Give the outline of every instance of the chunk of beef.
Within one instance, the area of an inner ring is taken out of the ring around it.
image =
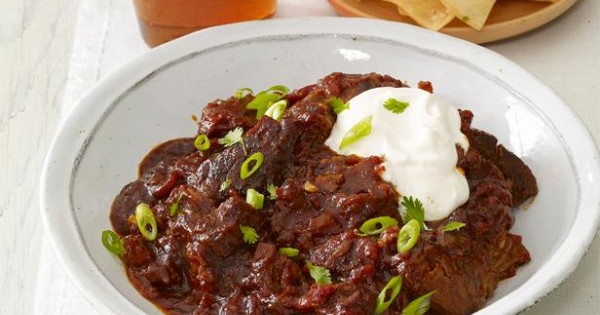
[[[515,220],[511,209],[537,193],[537,186],[530,170],[520,159],[500,145],[493,136],[471,128],[472,112],[461,111],[462,127],[471,144],[467,151],[458,148],[458,166],[464,170],[471,193],[468,201],[444,220],[428,222],[415,246],[407,253],[398,253],[396,245],[400,226],[392,226],[376,236],[360,236],[355,233],[366,220],[380,216],[391,216],[402,222],[398,209],[399,193],[380,177],[384,157],[341,156],[324,145],[336,118],[330,103],[335,96],[346,101],[366,90],[382,86],[403,87],[404,83],[391,77],[377,74],[355,75],[332,73],[315,84],[296,90],[285,96],[289,106],[279,121],[266,116],[256,119],[254,110],[245,109],[254,96],[214,101],[205,107],[200,120],[199,132],[208,136],[211,142],[210,150],[196,151],[191,138],[173,140],[158,146],[141,162],[139,179],[124,187],[113,203],[110,222],[123,237],[125,252],[123,259],[128,277],[141,294],[170,314],[372,314],[378,294],[392,277],[400,275],[405,279],[400,294],[390,305],[387,314],[399,314],[412,299],[433,290],[430,314],[467,314],[480,308],[502,279],[513,276],[517,268],[531,259],[519,236],[508,233]],[[142,202],[149,204],[157,221],[159,237],[154,241],[144,240],[132,216],[136,206]],[[240,168],[249,155],[258,152],[263,154],[262,164],[250,177],[240,179]],[[306,266],[306,261],[329,270],[332,284],[316,284]],[[244,129],[243,142],[225,148],[217,140],[238,126]],[[244,198],[250,187],[265,195],[263,209],[254,209]],[[244,241],[240,225],[253,227],[259,236],[256,243]],[[458,231],[443,232],[444,225],[453,221],[467,224]],[[295,247],[300,253],[289,258],[278,251],[283,247]],[[428,82],[420,82],[419,88],[432,92],[434,87]],[[277,186],[273,200],[266,186],[271,184]]]

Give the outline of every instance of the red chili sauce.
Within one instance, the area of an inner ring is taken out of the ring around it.
[[[461,111],[462,131],[469,139],[470,147],[466,152],[459,148],[459,165],[464,171],[470,187],[470,199],[444,220],[426,223],[431,230],[423,230],[416,244],[408,253],[400,254],[395,247],[399,227],[390,227],[379,235],[362,237],[355,232],[367,219],[390,215],[403,225],[399,210],[399,195],[392,185],[380,178],[382,157],[340,156],[324,145],[336,118],[328,100],[336,96],[346,101],[366,90],[382,86],[403,87],[407,85],[391,77],[377,74],[357,75],[333,73],[315,83],[285,95],[288,107],[280,121],[264,116],[257,120],[254,111],[245,108],[254,95],[215,101],[206,106],[199,121],[199,134],[205,134],[211,141],[210,150],[196,151],[192,138],[170,140],[154,148],[140,164],[138,179],[125,186],[114,201],[110,216],[114,229],[123,239],[125,250],[123,261],[129,280],[141,294],[169,314],[373,314],[378,294],[393,276],[402,275],[403,281],[400,293],[384,314],[399,314],[411,300],[435,289],[428,314],[468,314],[480,308],[501,280],[515,275],[516,269],[531,259],[519,236],[508,232],[515,221],[511,210],[537,193],[537,184],[529,168],[516,156],[497,143],[495,136],[470,128],[473,116],[470,111]],[[133,217],[136,206],[141,202],[149,204],[157,221],[158,237],[152,242],[142,237]],[[264,153],[263,165],[247,179],[240,179],[240,168],[247,156],[255,152]],[[306,266],[306,261],[330,270],[332,284],[316,284]],[[248,155],[239,144],[225,147],[217,142],[236,126],[244,129],[243,141]],[[251,188],[265,195],[264,207],[258,211],[245,201],[246,191]],[[257,243],[250,244],[244,241],[239,225],[253,227],[259,236]],[[449,220],[467,223],[460,231],[444,232],[442,228]],[[288,257],[278,252],[283,246],[299,249],[298,257]],[[275,200],[268,199],[268,184],[277,186]],[[171,217],[169,207],[179,199],[178,212]],[[432,90],[431,84],[421,83],[423,89]],[[222,189],[225,181],[230,181],[229,187]]]

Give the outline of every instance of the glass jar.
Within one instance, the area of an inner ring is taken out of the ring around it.
[[[151,48],[171,40],[197,30],[212,26],[236,22],[269,18],[275,13],[277,0],[134,0],[140,30],[145,41]]]

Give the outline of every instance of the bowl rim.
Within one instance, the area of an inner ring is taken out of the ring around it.
[[[542,267],[520,286],[475,314],[514,314],[531,306],[554,289],[574,271],[593,240],[600,223],[600,164],[598,149],[591,135],[572,109],[551,90],[532,75],[513,62],[490,50],[465,41],[410,25],[384,21],[359,18],[316,17],[246,22],[211,28],[193,33],[149,51],[101,79],[78,103],[59,127],[44,162],[40,188],[40,209],[43,223],[52,245],[68,275],[89,301],[107,311],[128,314],[144,314],[141,310],[116,290],[91,258],[77,226],[72,207],[71,195],[78,165],[99,121],[110,114],[110,107],[117,103],[131,89],[143,83],[173,63],[215,46],[263,37],[292,36],[298,37],[319,34],[373,37],[404,43],[414,47],[455,57],[459,59],[477,60],[477,68],[481,68],[519,95],[528,95],[526,99],[561,137],[568,152],[578,185],[577,212],[573,223],[562,243]],[[69,215],[64,215],[64,209],[70,209]],[[526,91],[536,91],[532,95]],[[535,104],[543,104],[543,109]]]

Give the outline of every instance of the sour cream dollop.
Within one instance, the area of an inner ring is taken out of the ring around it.
[[[458,111],[445,101],[432,94],[417,88],[396,88],[384,87],[369,90],[354,97],[347,104],[349,108],[339,113],[330,135],[325,144],[337,152],[345,155],[354,154],[365,157],[370,156],[383,156],[385,169],[381,178],[392,183],[401,195],[417,198],[424,204],[426,221],[440,220],[448,216],[457,208],[466,202],[469,196],[469,187],[463,171],[457,168],[458,155],[456,149],[456,143],[466,151],[469,145],[467,138],[460,130],[461,121]],[[349,130],[364,118],[372,115],[371,133],[340,149],[340,143]],[[384,103],[391,98],[409,105],[400,113],[395,113],[384,107]]]

